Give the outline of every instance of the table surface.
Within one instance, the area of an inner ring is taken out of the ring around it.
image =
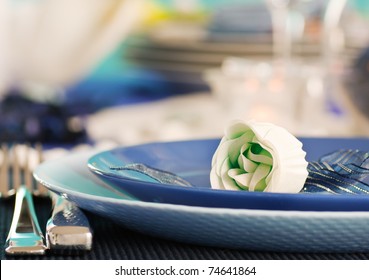
[[[0,255],[1,260],[12,260],[16,259],[29,260],[139,260],[240,260],[244,259],[263,260],[330,260],[334,259],[355,260],[364,260],[369,259],[369,253],[322,254],[306,253],[294,253],[260,252],[208,247],[187,244],[156,238],[129,230],[109,220],[88,212],[86,212],[94,232],[94,243],[91,251],[78,254],[72,254],[68,252],[64,252],[64,254],[57,254],[50,252],[43,256],[6,256],[2,248]],[[10,226],[14,203],[14,198],[0,199],[0,243],[5,244],[6,237]],[[47,199],[35,198],[36,209],[39,219],[41,225],[45,225],[47,219],[50,212],[50,203]]]

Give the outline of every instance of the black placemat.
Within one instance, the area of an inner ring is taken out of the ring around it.
[[[361,260],[369,259],[369,253],[323,254],[289,253],[265,252],[256,252],[244,250],[234,250],[223,248],[204,247],[160,239],[134,232],[105,218],[100,217],[92,213],[86,212],[94,232],[94,242],[92,250],[83,254],[73,255],[69,254],[59,255],[49,252],[43,256],[19,256],[17,257],[5,255],[3,248],[0,253],[1,260],[10,259],[35,260],[125,260],[232,260],[250,259],[257,260],[326,260],[330,259]],[[14,198],[0,199],[0,244],[3,247],[10,226],[14,203]],[[50,202],[46,199],[36,198],[35,201],[40,224],[44,226],[50,212]]]

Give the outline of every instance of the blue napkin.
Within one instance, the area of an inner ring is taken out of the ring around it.
[[[302,192],[313,193],[353,194],[369,194],[369,153],[358,150],[339,150],[324,156],[317,161],[309,163],[308,168],[309,174],[303,189]]]

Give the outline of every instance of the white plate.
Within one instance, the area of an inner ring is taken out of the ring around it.
[[[86,162],[94,152],[85,152],[75,154],[56,160],[47,161],[40,165],[35,172],[36,179],[53,191],[63,195],[84,209],[106,217],[131,229],[154,236],[189,243],[210,246],[252,250],[281,251],[310,252],[369,252],[369,240],[367,236],[369,229],[369,212],[322,212],[300,211],[280,211],[237,209],[198,207],[137,201],[131,200],[113,189],[88,170]]]

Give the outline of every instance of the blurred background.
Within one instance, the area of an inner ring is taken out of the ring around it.
[[[221,137],[228,122],[233,119],[252,119],[280,124],[297,136],[330,137],[346,137],[369,136],[369,1],[360,0],[97,0],[0,0],[0,142],[37,142],[74,145],[84,143],[111,143],[115,145],[129,145],[147,142],[216,137]]]

